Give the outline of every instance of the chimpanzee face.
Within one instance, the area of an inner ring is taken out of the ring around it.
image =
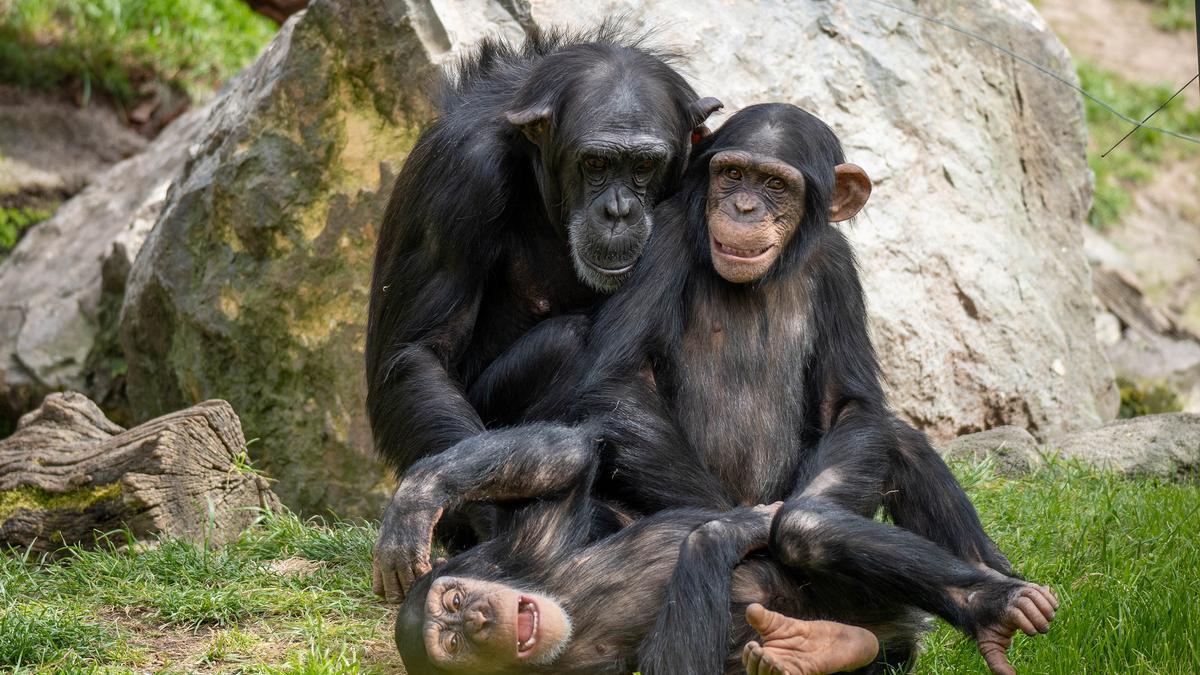
[[[541,103],[509,112],[506,117],[538,148],[536,171],[548,214],[564,225],[576,274],[582,282],[601,292],[612,292],[626,279],[641,254],[652,230],[651,209],[680,176],[689,151],[693,133],[722,104],[714,98],[680,99],[682,83],[633,69],[594,67],[567,88],[558,101]]]
[[[728,281],[739,284],[757,281],[768,273],[804,221],[806,190],[811,188],[800,169],[770,153],[735,149],[714,153],[709,164],[709,183],[706,207],[712,262],[717,273]],[[835,180],[833,194],[821,203],[830,203],[830,210],[826,222],[846,220],[858,212],[870,194],[871,183],[863,169],[851,164],[839,164],[834,167]]]
[[[681,147],[679,143],[671,144],[660,135],[652,133],[598,131],[581,140],[569,153],[558,169],[565,203],[567,230],[577,276],[588,285],[603,292],[612,292],[625,280],[640,256],[652,230],[651,206],[658,201],[664,182],[664,174]]]
[[[422,632],[424,655],[437,672],[483,675],[527,672],[530,667],[550,665],[560,656],[570,642],[572,629],[569,618],[559,603],[541,594],[518,590],[504,584],[463,577],[443,576],[434,580],[424,598],[423,625],[408,627]],[[405,664],[418,672],[418,663]]]

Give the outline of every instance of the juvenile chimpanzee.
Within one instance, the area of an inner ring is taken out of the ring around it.
[[[600,312],[590,333],[586,360],[571,354],[586,323],[575,319],[555,320],[534,330],[480,380],[476,397],[481,410],[493,411],[521,397],[511,384],[539,379],[520,370],[548,355],[542,376],[586,362],[591,372],[561,378],[584,383],[571,393],[549,391],[529,416],[556,418],[569,400],[589,423],[575,428],[538,423],[476,436],[437,458],[418,463],[404,480],[401,530],[415,555],[401,585],[428,569],[429,532],[443,507],[475,489],[474,471],[485,469],[478,495],[504,500],[519,481],[491,482],[492,465],[471,458],[506,456],[515,444],[541,450],[502,472],[532,481],[554,466],[554,454],[590,444],[593,433],[605,441],[597,493],[641,513],[679,506],[726,508],[787,500],[779,520],[804,536],[776,542],[777,556],[825,584],[885,592],[892,599],[946,615],[929,594],[942,592],[922,582],[947,554],[929,540],[871,520],[912,455],[931,457],[946,475],[933,491],[957,497],[958,516],[973,522],[977,550],[994,550],[968,500],[933,451],[916,431],[897,438],[901,425],[886,407],[866,326],[863,296],[849,243],[829,222],[852,217],[866,200],[871,184],[862,169],[844,163],[836,137],[823,123],[796,107],[778,104],[752,107],[736,114],[712,139],[700,145],[681,192],[658,209],[661,226],[633,277]],[[973,632],[993,668],[1002,668],[1004,639],[981,628]],[[831,549],[848,557],[835,567],[825,565]],[[959,565],[979,560],[949,546]],[[884,540],[897,547],[890,557],[874,550]],[[868,563],[889,560],[880,571]]]
[[[858,513],[872,513],[880,499],[895,523],[936,542],[963,559],[1010,574],[1010,564],[985,533],[972,504],[925,436],[897,418],[887,407],[868,330],[863,294],[849,242],[830,223],[853,217],[870,192],[870,180],[860,168],[845,163],[838,139],[823,123],[793,106],[767,105],[744,109],[715,136],[697,146],[684,191],[655,212],[663,226],[627,284],[599,311],[594,326],[583,316],[559,317],[537,326],[477,379],[469,396],[493,427],[530,420],[570,420],[601,414],[610,422],[611,465],[600,488],[638,512],[678,506],[716,507],[768,502],[850,475],[848,505]],[[830,469],[815,486],[808,483],[825,469]]]
[[[754,675],[813,675],[863,667],[869,673],[909,662],[926,623],[916,608],[934,612],[973,635],[989,635],[1004,644],[1017,629],[1032,634],[1047,627],[1058,603],[1047,589],[972,567],[934,544],[905,530],[865,519],[816,514],[817,522],[772,516],[778,505],[729,510],[673,509],[645,517],[612,534],[595,533],[595,509],[605,509],[590,496],[600,457],[596,449],[573,442],[578,428],[534,422],[536,445],[517,429],[496,432],[510,441],[485,453],[466,453],[464,443],[452,449],[460,500],[500,500],[521,504],[499,536],[439,564],[415,583],[399,611],[394,635],[408,675],[541,673],[611,675],[711,675],[741,671]],[[1011,672],[1002,650],[988,661],[995,672]],[[772,555],[756,554],[770,539]]]
[[[401,473],[415,461],[483,430],[483,424],[461,393],[491,361],[537,321],[572,309],[584,308],[619,285],[641,253],[652,227],[651,206],[674,189],[685,165],[693,133],[721,103],[698,95],[662,58],[606,25],[589,37],[535,32],[519,51],[500,41],[485,40],[442,86],[437,119],[420,136],[401,171],[383,221],[376,252],[366,344],[368,411],[378,451]],[[386,515],[375,559],[375,591],[394,591],[395,545],[391,538],[393,518]]]

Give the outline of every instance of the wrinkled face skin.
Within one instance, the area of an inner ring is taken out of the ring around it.
[[[671,146],[655,134],[610,132],[601,131],[591,135],[570,152],[562,167],[561,184],[573,188],[563,196],[569,209],[568,232],[577,275],[585,283],[602,292],[612,292],[624,281],[641,254],[652,230],[651,207],[657,199],[672,152]]]
[[[803,217],[806,185],[802,174],[790,165],[770,156],[743,151],[731,150],[715,154],[709,164],[710,176],[706,212],[713,265],[718,274],[729,282],[741,284],[760,280],[771,268],[796,231]]]
[[[549,213],[556,214],[565,225],[575,271],[580,281],[598,291],[611,294],[626,280],[642,252],[652,230],[651,210],[687,155],[693,132],[722,104],[714,98],[702,98],[690,103],[686,120],[676,120],[676,105],[665,93],[653,87],[624,82],[604,85],[603,106],[591,107],[579,104],[555,118],[548,105],[507,112],[507,119],[540,149],[539,181]]]
[[[571,622],[558,602],[539,594],[523,592],[502,584],[461,577],[444,576],[435,580],[426,597],[425,609],[424,644],[429,660],[444,672],[485,675],[523,672],[530,666],[551,664],[565,649],[571,638]]]

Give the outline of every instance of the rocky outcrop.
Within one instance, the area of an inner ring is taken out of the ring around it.
[[[0,84],[0,202],[19,197],[52,196],[60,199],[77,193],[112,165],[143,150],[148,143],[145,139],[122,124],[117,113],[100,105],[76,106],[50,96],[27,92]]]
[[[633,28],[657,28],[653,41],[692,55],[684,70],[703,94],[721,97],[731,109],[766,100],[793,101],[822,117],[840,133],[850,158],[872,174],[877,188],[864,214],[848,227],[862,262],[874,334],[897,410],[940,439],[1005,423],[1031,429],[1039,438],[1097,425],[1116,411],[1116,388],[1094,336],[1089,271],[1080,250],[1080,228],[1091,200],[1081,105],[1072,91],[959,34],[871,3],[766,5],[751,14],[722,0],[534,4],[478,0],[441,3],[319,1],[287,25],[258,62],[218,99],[194,157],[175,184],[153,233],[135,263],[122,313],[121,341],[128,358],[128,391],[137,416],[148,417],[209,397],[227,398],[241,414],[262,467],[280,480],[276,490],[292,507],[374,515],[390,484],[373,456],[363,408],[362,347],[372,246],[390,183],[429,110],[421,86],[433,68],[488,31],[519,39],[523,24],[585,25],[624,12]],[[970,25],[1038,62],[1069,74],[1068,55],[1030,6],[1018,0],[923,4],[920,10]]]
[[[430,111],[422,88],[460,35],[476,40],[485,28],[520,36],[519,26],[494,2],[451,2],[456,14],[416,2],[320,0],[286,24],[258,61],[218,98],[192,160],[174,184],[158,222],[134,264],[121,318],[120,337],[128,362],[127,391],[136,415],[147,418],[210,397],[226,398],[238,412],[249,436],[260,439],[252,448],[257,464],[278,481],[274,489],[290,507],[311,512],[334,506],[341,514],[378,516],[383,497],[390,496],[391,476],[375,459],[364,410],[363,344],[368,291],[375,236],[394,176]]]
[[[1018,476],[1029,472],[1040,464],[1040,457],[1037,439],[1025,429],[1009,425],[961,436],[944,444],[940,450],[941,454],[947,458],[972,462],[992,461],[998,474],[1005,476]]]
[[[1200,475],[1200,415],[1188,413],[1167,413],[1114,421],[1098,428],[1068,435],[1051,441],[1047,446],[1066,458],[1076,459],[1091,465],[1131,475],[1147,475],[1171,478],[1195,478]]]
[[[189,146],[207,116],[207,107],[184,115],[164,131],[145,152],[121,161],[96,177],[84,191],[62,205],[51,218],[30,230],[0,267],[0,416],[15,421],[18,414],[34,407],[48,391],[63,389],[84,390],[103,402],[124,370],[121,356],[115,350],[115,317],[123,295],[124,276],[160,211],[170,183],[189,156]]]
[[[767,3],[750,12],[725,0],[666,1],[607,0],[582,7],[568,2],[534,2],[532,16],[537,22],[585,22],[625,13],[636,27],[657,27],[655,42],[673,45],[691,57],[684,70],[702,94],[719,96],[731,110],[760,101],[791,101],[824,119],[839,133],[849,160],[864,166],[876,183],[864,213],[846,228],[858,253],[868,294],[874,340],[888,378],[893,406],[939,440],[1007,423],[1030,429],[1038,437],[1095,425],[1114,416],[1118,400],[1112,372],[1094,338],[1090,273],[1081,251],[1080,227],[1090,207],[1091,189],[1082,106],[1076,93],[1004,54],[950,30],[873,3]],[[1025,0],[940,1],[920,4],[918,11],[970,27],[1030,59],[1073,78],[1067,51]]]

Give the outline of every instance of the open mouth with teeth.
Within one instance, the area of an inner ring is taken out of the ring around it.
[[[773,247],[773,244],[762,248],[750,248],[746,249],[729,246],[721,242],[715,238],[711,238],[711,242],[713,250],[726,258],[736,262],[757,262],[764,258],[770,251]]]
[[[533,649],[537,642],[537,638],[539,622],[539,612],[536,602],[528,596],[521,596],[518,601],[517,628],[517,652],[519,656],[525,656]]]

